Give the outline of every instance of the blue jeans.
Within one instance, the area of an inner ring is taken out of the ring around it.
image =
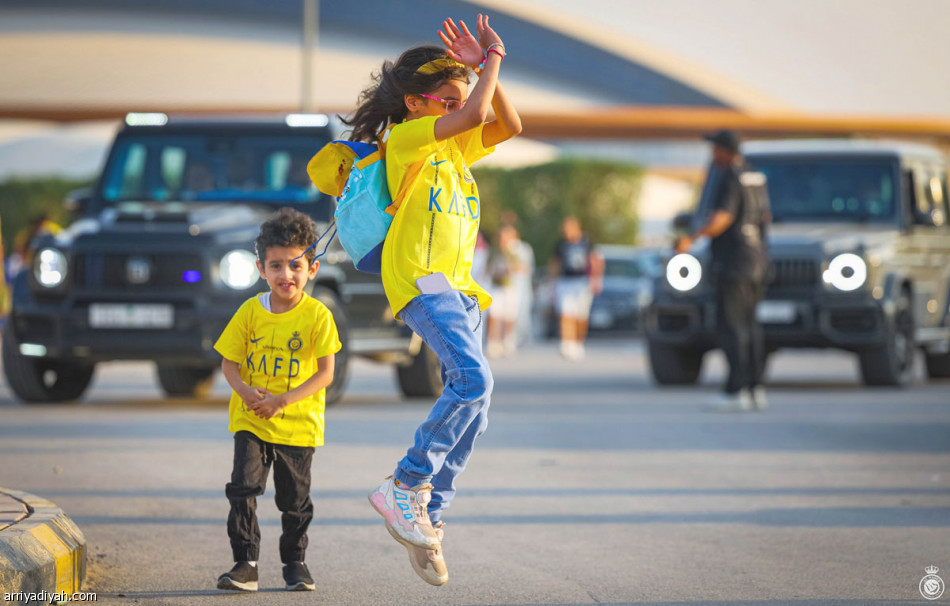
[[[418,295],[400,311],[400,317],[440,358],[444,390],[426,419],[415,432],[414,443],[397,466],[394,478],[410,486],[431,482],[433,486],[431,501],[428,508],[433,525],[439,521],[442,510],[448,508],[455,493],[454,480],[464,469],[473,449],[475,439],[485,431],[493,379],[482,349],[482,317],[477,302],[459,291],[452,290],[441,293]]]

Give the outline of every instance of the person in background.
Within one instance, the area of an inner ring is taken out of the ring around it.
[[[494,358],[512,354],[516,349],[516,329],[519,306],[519,289],[518,276],[526,271],[518,254],[520,240],[514,225],[505,225],[499,230],[496,248],[489,263],[492,285],[493,302],[488,319],[488,354]]]
[[[488,263],[491,251],[488,241],[481,229],[477,233],[473,256],[471,274],[474,281],[480,284],[487,283],[491,280],[488,271]]]
[[[45,235],[58,235],[63,228],[53,221],[48,213],[42,212],[31,218],[26,227],[19,231],[14,238],[13,250],[8,267],[11,281],[21,271],[31,267],[33,260],[33,251],[31,244],[36,238]]]
[[[560,320],[561,353],[565,358],[573,360],[582,359],[585,354],[584,343],[587,335],[590,310],[593,297],[603,289],[603,260],[594,250],[588,237],[582,230],[580,223],[576,217],[568,216],[562,221],[562,238],[558,243],[549,265],[549,275],[557,280],[556,285],[557,308]]]
[[[718,179],[712,195],[711,213],[703,226],[693,234],[681,237],[676,246],[676,253],[688,252],[695,240],[704,237],[711,237],[711,271],[716,290],[717,316],[716,328],[717,338],[729,364],[729,374],[723,390],[710,404],[711,410],[739,412],[765,409],[768,404],[760,383],[765,357],[762,329],[756,318],[756,306],[763,296],[768,264],[765,231],[770,218],[767,197],[755,193],[764,191],[764,187],[748,187],[749,177],[760,173],[749,173],[743,165],[739,150],[739,138],[733,131],[720,131],[705,138],[713,144],[713,160],[706,180]]]
[[[0,321],[9,313],[10,300],[9,302],[9,292],[5,275],[5,258],[2,238],[0,238]],[[0,222],[0,233],[2,233],[2,222]]]
[[[515,294],[517,302],[517,312],[515,320],[515,332],[514,337],[516,346],[524,344],[531,340],[532,335],[533,283],[535,264],[534,250],[530,244],[521,238],[518,228],[518,215],[513,211],[509,210],[502,213],[501,217],[503,225],[511,225],[515,230],[515,241],[511,244],[519,261],[519,268],[514,277]]]

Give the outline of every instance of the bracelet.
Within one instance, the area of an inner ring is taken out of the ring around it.
[[[490,51],[494,48],[498,48],[499,47],[504,50],[505,46],[501,43],[496,42],[489,45],[486,50],[486,53]]]
[[[501,61],[504,61],[506,55],[500,51],[496,48],[489,48],[489,49],[486,54],[486,58],[487,58],[487,54],[491,53],[495,53],[496,54],[500,57]]]

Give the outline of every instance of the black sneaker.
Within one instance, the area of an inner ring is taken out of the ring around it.
[[[257,567],[250,565],[247,561],[236,562],[234,567],[228,572],[221,575],[217,581],[217,588],[224,590],[236,590],[253,592],[258,590],[258,572]]]
[[[283,577],[285,581],[287,591],[311,591],[315,590],[315,585],[306,565],[302,562],[294,562],[283,565]]]

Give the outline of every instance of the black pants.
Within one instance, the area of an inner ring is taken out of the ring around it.
[[[720,280],[717,290],[717,338],[729,364],[729,373],[725,388],[726,394],[734,394],[744,388],[752,389],[759,385],[764,368],[765,356],[762,328],[756,317],[756,306],[762,297],[762,288],[754,280]]]
[[[263,494],[271,464],[273,463],[277,507],[282,513],[282,534],[280,540],[280,556],[283,563],[303,561],[308,543],[307,530],[313,517],[313,505],[310,497],[311,465],[314,448],[291,446],[267,443],[248,431],[238,431],[234,437],[235,448],[231,482],[226,485],[226,494],[230,502],[230,511],[227,525],[234,561],[255,561],[259,559],[260,531],[256,515],[256,497]]]

